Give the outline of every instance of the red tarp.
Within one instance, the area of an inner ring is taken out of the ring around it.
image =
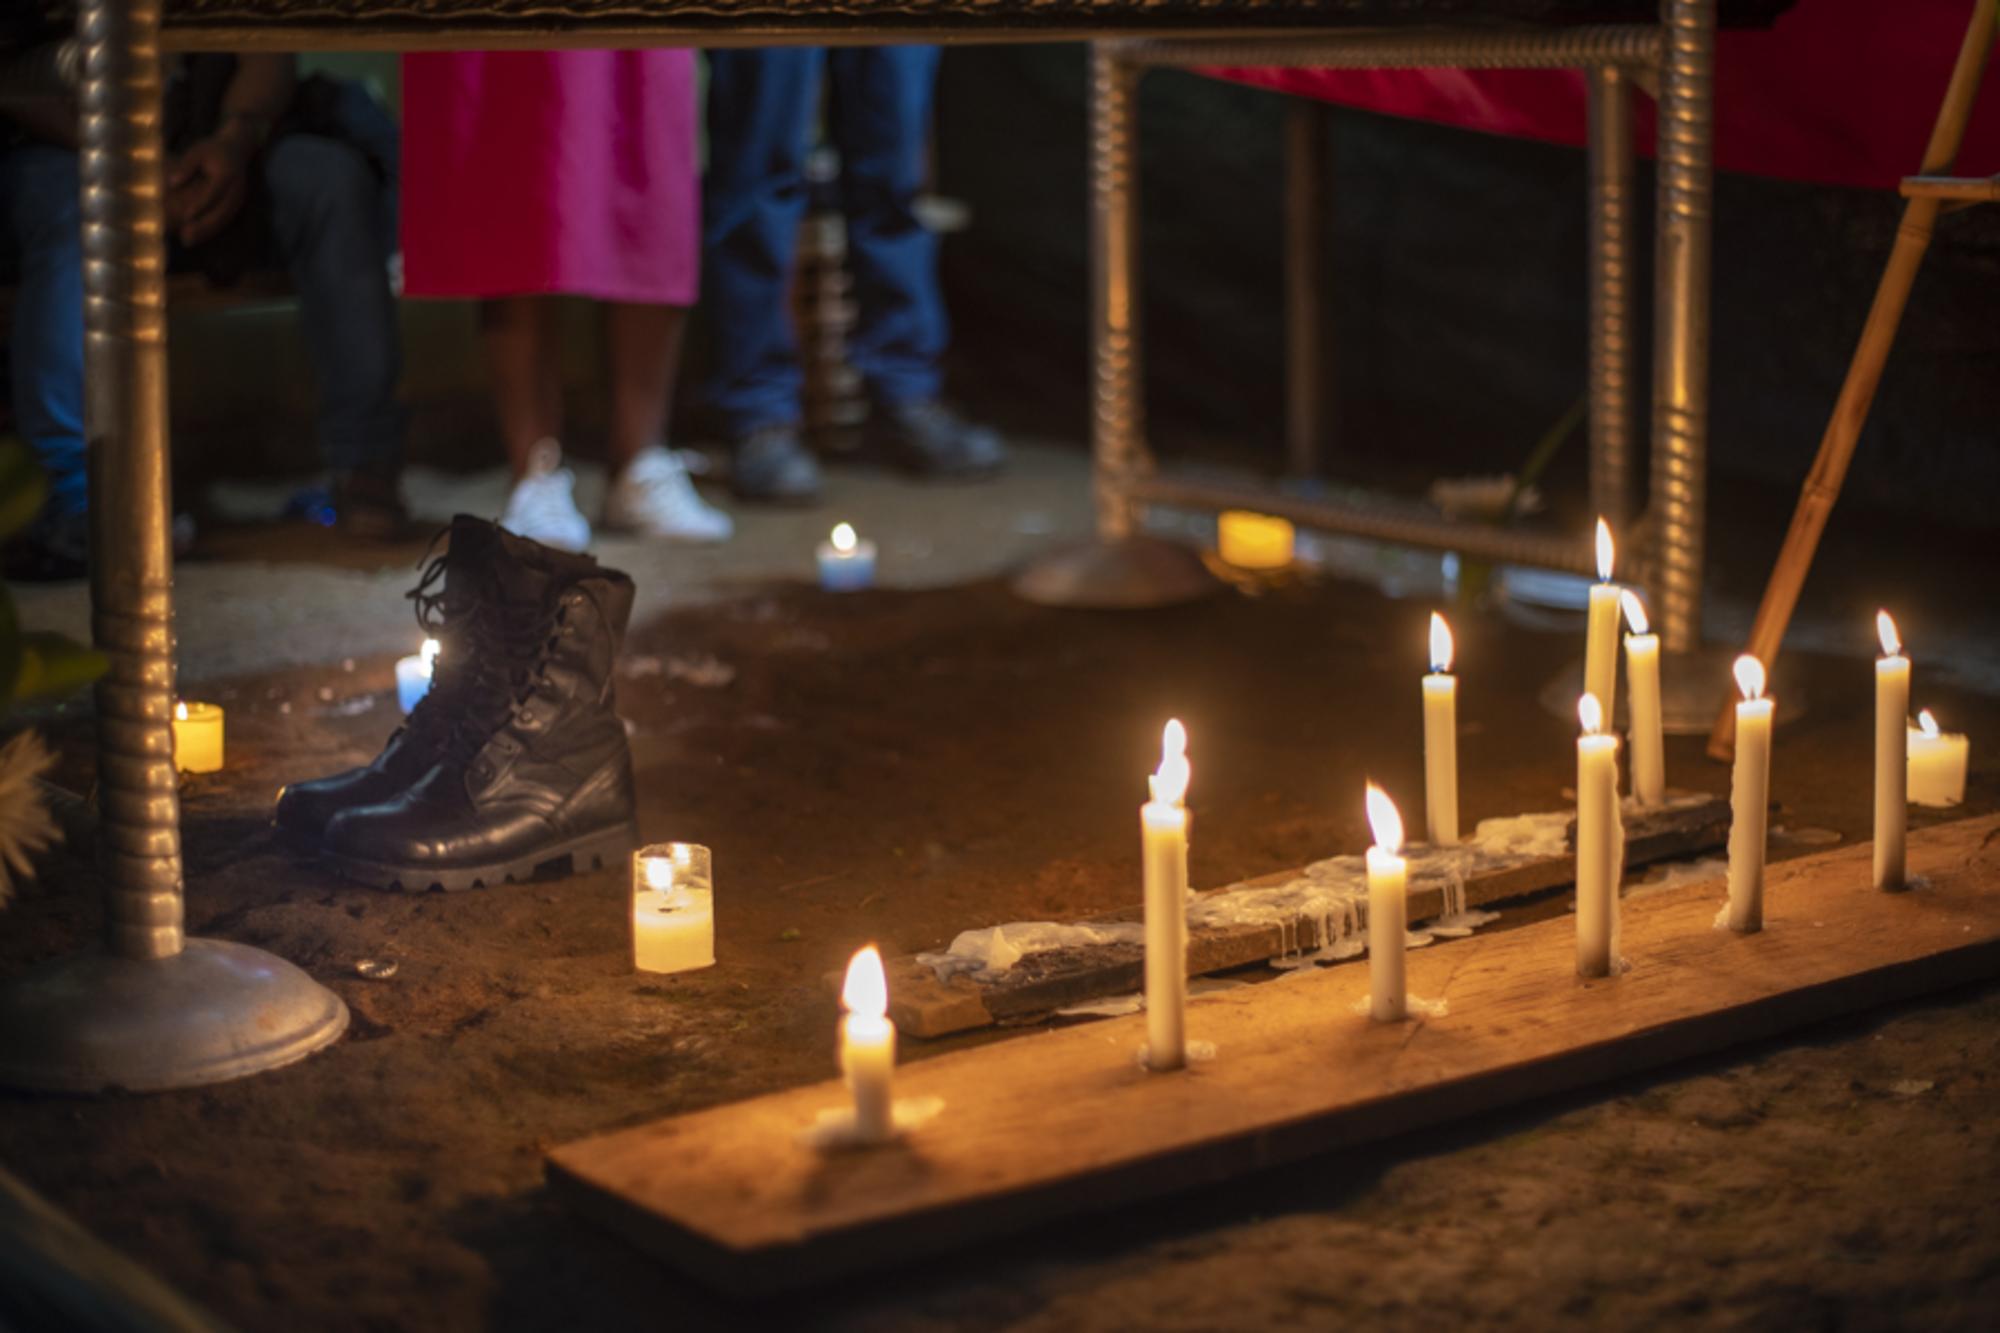
[[[1831,184],[1892,188],[1900,178],[1916,173],[1972,8],[1971,0],[1803,0],[1766,31],[1723,31],[1717,42],[1716,163],[1720,169]],[[1410,71],[1229,69],[1209,71],[1222,77],[1367,110],[1572,145],[1585,142],[1585,93],[1582,75],[1574,71]],[[1958,175],[1986,175],[2000,168],[2000,71],[1995,69],[1981,92],[1958,163]],[[1654,118],[1652,102],[1641,95],[1636,106],[1642,149],[1652,151]]]

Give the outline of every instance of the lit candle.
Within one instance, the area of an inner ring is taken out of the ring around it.
[[[663,843],[644,847],[633,854],[632,869],[633,906],[632,917],[633,962],[636,970],[654,973],[675,973],[713,966],[715,960],[712,861],[709,847],[686,843]]]
[[[426,637],[418,654],[397,659],[395,673],[398,701],[402,712],[407,716],[428,692],[433,680],[435,662],[440,649],[439,640]]]
[[[897,1031],[887,1017],[887,986],[881,958],[875,946],[869,945],[853,956],[843,986],[843,1004],[848,1011],[840,1027],[840,1064],[853,1101],[855,1141],[866,1143],[882,1142],[894,1136],[893,1083]]]
[[[191,773],[211,773],[222,768],[224,760],[224,710],[218,705],[200,702],[176,702],[172,727],[175,763],[178,770]]]
[[[869,588],[874,580],[877,549],[872,541],[858,539],[854,528],[845,521],[833,527],[828,540],[817,547],[817,556],[820,584],[826,591],[851,591]]]
[[[1878,611],[1877,624],[1883,655],[1876,663],[1876,752],[1873,871],[1876,889],[1899,890],[1905,883],[1905,856],[1908,713],[1911,663],[1903,654],[1895,625],[1886,610]]]
[[[1617,737],[1604,733],[1604,712],[1596,696],[1585,694],[1578,703],[1581,732],[1578,742],[1576,864],[1577,970],[1580,977],[1611,976],[1617,964],[1619,893],[1623,853],[1617,786]]]
[[[1589,589],[1584,693],[1597,696],[1608,728],[1615,714],[1618,627],[1620,616],[1619,588],[1612,581],[1615,554],[1611,529],[1601,516],[1596,525],[1596,561],[1600,581]]]
[[[1456,748],[1456,679],[1450,674],[1454,645],[1449,625],[1440,614],[1433,612],[1430,621],[1430,655],[1432,670],[1423,680],[1427,832],[1430,843],[1441,845],[1454,844],[1459,841],[1458,812],[1458,772]]]
[[[1161,1071],[1181,1068],[1186,1062],[1185,1016],[1187,928],[1186,922],[1188,815],[1183,803],[1191,772],[1186,755],[1186,732],[1179,720],[1169,720],[1163,731],[1161,763],[1149,780],[1150,800],[1141,808],[1145,936],[1145,970],[1148,1068]]]
[[[1729,928],[1739,933],[1753,933],[1762,929],[1773,702],[1764,696],[1765,670],[1756,656],[1744,655],[1737,658],[1733,670],[1743,698],[1736,706],[1736,737],[1731,799],[1732,819],[1728,844]]]
[[[1232,566],[1245,569],[1277,569],[1289,566],[1294,558],[1295,529],[1289,521],[1244,510],[1226,510],[1218,515],[1218,553],[1225,562]]]
[[[1908,731],[1907,794],[1909,802],[1919,805],[1945,807],[1957,805],[1963,800],[1969,756],[1969,740],[1964,734],[1941,734],[1938,724],[1930,710],[1924,708],[1919,715],[1919,728]]]
[[[1368,897],[1368,951],[1370,962],[1371,1014],[1374,1021],[1395,1022],[1406,1017],[1405,951],[1407,946],[1407,862],[1401,855],[1403,828],[1400,814],[1386,793],[1371,783],[1367,785],[1365,800],[1373,841],[1365,856]]]
[[[1629,589],[1621,592],[1621,606],[1631,630],[1624,638],[1630,697],[1631,786],[1633,794],[1641,805],[1656,806],[1663,803],[1665,793],[1662,703],[1660,689],[1660,645],[1658,636],[1650,632],[1643,604]]]

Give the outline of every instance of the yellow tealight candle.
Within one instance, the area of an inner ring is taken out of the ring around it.
[[[208,773],[218,771],[224,763],[224,710],[217,704],[184,701],[176,704],[172,727],[175,763],[178,770],[193,773]]]
[[[1909,730],[1907,736],[1907,799],[1912,804],[1936,807],[1955,806],[1963,801],[1969,755],[1969,741],[1965,735],[1942,733],[1932,711],[1925,709],[1920,712],[1918,728]]]
[[[853,1138],[860,1143],[879,1143],[894,1137],[893,1075],[896,1050],[896,1029],[886,1015],[887,999],[886,979],[879,951],[871,944],[854,955],[846,975],[842,999],[847,1011],[840,1028],[840,1063],[853,1103]]]
[[[1407,928],[1407,860],[1400,855],[1404,831],[1399,812],[1387,794],[1371,783],[1366,788],[1366,805],[1373,841],[1365,856],[1368,897],[1368,947],[1371,988],[1370,1014],[1375,1021],[1395,1022],[1407,1016],[1406,968]]]
[[[1611,530],[1601,516],[1596,525],[1596,563],[1600,581],[1589,588],[1585,674],[1585,693],[1596,697],[1603,711],[1604,725],[1609,728],[1615,715],[1618,628],[1621,614],[1620,590],[1613,582],[1615,551]]]
[[[1907,725],[1911,667],[1891,616],[1885,610],[1878,611],[1877,624],[1883,655],[1876,663],[1876,762],[1874,806],[1873,878],[1876,889],[1901,890],[1906,878]]]
[[[646,846],[633,854],[632,954],[635,970],[665,975],[712,966],[715,962],[714,900],[711,849],[691,843],[665,843]]]
[[[1295,529],[1289,521],[1248,511],[1228,509],[1218,516],[1218,553],[1228,565],[1245,569],[1280,569],[1290,565],[1294,557]]]

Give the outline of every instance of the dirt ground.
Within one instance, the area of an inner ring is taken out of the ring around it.
[[[1425,607],[1331,582],[1122,617],[1036,609],[980,582],[958,589],[831,597],[781,586],[657,620],[635,633],[621,671],[649,837],[704,841],[716,850],[720,964],[664,980],[628,972],[621,873],[452,895],[397,896],[349,885],[279,849],[265,823],[279,784],[365,760],[392,726],[388,659],[226,682],[231,764],[185,789],[190,929],[275,950],[339,991],[354,1013],[345,1041],[301,1065],[209,1091],[72,1100],[0,1095],[0,1162],[224,1319],[249,1330],[788,1326],[918,1329],[1572,1326],[1991,1327],[2000,1305],[2000,986],[1961,992],[1509,1114],[867,1278],[772,1306],[726,1305],[549,1202],[540,1182],[545,1148],[589,1133],[830,1076],[834,1003],[815,981],[868,939],[898,952],[940,946],[964,926],[1103,911],[1137,897],[1132,819],[1166,714],[1182,716],[1193,735],[1196,884],[1216,884],[1363,845],[1363,775],[1417,800]],[[1459,618],[1466,818],[1556,807],[1571,776],[1570,729],[1532,701],[1581,640],[1468,613]],[[1781,735],[1773,782],[1777,824],[1867,836],[1872,672],[1860,653],[1802,661],[1812,711]],[[0,920],[0,972],[86,943],[100,916],[88,862],[67,859]],[[1976,740],[1969,814],[2000,807],[2000,699],[1920,683],[1919,693]],[[1673,784],[1726,791],[1727,773],[1682,738],[1668,746]],[[58,720],[66,783],[88,783],[88,726]],[[392,980],[358,978],[359,959],[396,960]],[[709,658],[735,673],[726,684],[692,682]],[[906,1042],[913,1060],[948,1045]]]

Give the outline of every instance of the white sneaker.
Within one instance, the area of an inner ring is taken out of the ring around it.
[[[641,451],[629,464],[607,493],[603,520],[606,527],[632,531],[650,537],[680,542],[711,543],[725,541],[733,534],[733,521],[727,514],[703,501],[695,490],[680,455],[657,444]]]
[[[579,510],[573,497],[574,477],[569,470],[561,466],[561,447],[555,439],[541,439],[531,449],[526,473],[513,487],[499,525],[514,534],[566,552],[583,552],[591,540],[591,527]]]

